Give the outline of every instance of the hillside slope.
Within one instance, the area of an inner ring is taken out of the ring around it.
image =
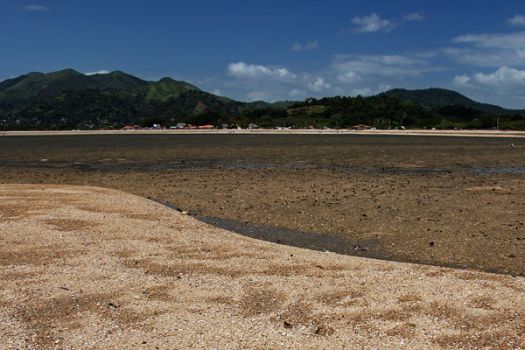
[[[494,105],[477,102],[457,92],[450,90],[438,88],[430,88],[428,89],[411,90],[403,89],[394,89],[387,91],[381,94],[391,97],[394,97],[404,101],[409,101],[425,108],[438,108],[450,106],[462,106],[498,115],[513,114],[518,114],[525,115],[525,110],[510,110]]]
[[[34,72],[0,82],[0,130],[99,129],[120,128],[128,124],[147,126],[157,123],[167,127],[180,123],[224,125],[247,127],[252,123],[266,128],[288,126],[299,128],[310,127],[349,128],[360,123],[383,129],[406,128],[487,129],[497,128],[517,130],[525,130],[525,110],[508,110],[501,107],[477,102],[451,90],[439,89],[413,90],[396,89],[374,96],[310,98],[303,101],[285,101],[270,103],[263,101],[241,102],[206,92],[190,83],[166,77],[156,81],[147,81],[120,71],[103,74],[85,75],[70,68],[56,72],[46,73]]]
[[[12,79],[0,83],[0,98],[5,99],[22,99],[33,98],[41,96],[55,96],[67,92],[77,92],[87,90],[95,90],[101,92],[119,92],[131,96],[138,96],[145,97],[149,100],[157,100],[162,101],[179,96],[182,92],[200,90],[187,82],[177,81],[167,77],[155,82],[149,82],[119,71],[103,74],[86,75],[71,69],[64,70],[45,74],[43,73],[31,73]]]

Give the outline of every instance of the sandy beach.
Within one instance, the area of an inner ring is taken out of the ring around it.
[[[233,349],[249,348],[296,349],[370,348],[387,349],[439,349],[468,348],[517,349],[525,347],[525,278],[404,263],[389,262],[299,249],[256,240],[212,227],[146,199],[123,192],[101,188],[58,185],[0,185],[0,273],[2,280],[0,291],[0,334],[3,349],[55,348],[64,349],[141,348],[145,349],[202,348]]]

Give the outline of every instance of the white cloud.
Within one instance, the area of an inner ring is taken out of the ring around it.
[[[436,58],[443,57],[451,59],[461,64],[485,67],[499,67],[503,65],[520,67],[525,66],[525,49],[504,49],[486,48],[461,46],[459,47],[449,47],[443,48],[426,53],[428,58]],[[424,57],[422,53],[419,57]]]
[[[291,48],[292,51],[309,51],[317,49],[319,46],[319,42],[317,41],[309,41],[311,42],[301,43],[297,42],[292,45]]]
[[[47,6],[32,4],[30,5],[22,6],[21,8],[23,11],[36,12],[49,10]]]
[[[525,87],[525,70],[521,70],[511,67],[503,66],[494,71],[486,73],[484,72],[480,72],[470,75],[459,75],[454,78],[453,83],[457,86],[463,86],[471,88],[484,88],[485,90],[490,89],[495,93],[510,92],[514,94],[519,93],[521,88]]]
[[[228,91],[236,91],[238,96],[232,96],[244,100],[260,100],[275,101],[287,98],[296,99],[341,95],[372,95],[394,87],[415,88],[422,88],[430,85],[449,86],[480,100],[509,107],[522,108],[525,97],[525,30],[506,33],[474,33],[457,36],[448,47],[439,47],[434,50],[423,52],[408,52],[396,54],[359,54],[334,56],[331,62],[314,71],[294,71],[290,67],[252,64],[240,62],[230,64],[227,69],[229,76],[236,79],[228,79],[212,87],[223,87]],[[459,73],[453,74],[462,67],[468,67],[469,71],[474,67],[479,68],[467,74]],[[304,43],[298,45],[295,49],[303,48]],[[399,19],[399,24],[405,23]]]
[[[453,82],[456,85],[465,85],[469,83],[471,79],[468,75],[458,75],[460,76],[455,76]]]
[[[476,73],[473,78],[477,82],[481,84],[495,86],[508,85],[517,86],[515,85],[525,86],[525,70],[520,70],[504,66],[491,73]]]
[[[521,27],[525,26],[525,15],[516,15],[508,20],[507,23],[511,25],[511,26],[520,27]]]
[[[360,17],[356,17],[352,18],[352,23],[357,26],[354,31],[364,33],[381,32],[379,31],[387,32],[394,28],[395,24],[391,21],[386,19],[381,18],[378,14],[373,13],[368,16]]]
[[[237,78],[260,78],[283,79],[291,79],[295,78],[295,75],[285,68],[272,68],[263,65],[249,64],[242,62],[238,62],[236,63],[230,63],[227,68],[228,74]]]
[[[357,74],[361,76],[365,75],[386,76],[413,76],[421,74],[423,72],[433,70],[425,65],[425,61],[405,56],[397,55],[354,55],[350,56],[339,56],[332,65],[332,69],[338,72],[339,79],[354,78],[353,74]]]
[[[506,33],[493,33],[471,34],[467,34],[459,36],[453,39],[453,43],[464,44],[469,44],[476,47],[500,49],[514,49],[521,50],[525,49],[525,30],[520,32]]]
[[[523,108],[523,101],[525,98],[525,70],[522,70],[505,66],[503,66],[491,72],[480,72],[469,75],[459,75],[454,78],[453,83],[459,90],[480,101],[499,105],[503,105],[509,108]]]
[[[111,72],[107,70],[100,70],[98,71],[83,73],[88,76],[99,74],[108,74]]]
[[[318,77],[313,81],[308,83],[307,86],[311,91],[320,93],[331,88],[332,86],[322,78]]]
[[[463,64],[490,67],[512,66],[519,67],[525,67],[525,31],[505,33],[492,33],[470,34],[461,35],[453,39],[453,43],[458,46],[443,48],[436,51],[438,54],[452,59]]]
[[[345,84],[353,84],[361,80],[360,75],[352,71],[347,71],[337,75],[337,79],[341,82]]]
[[[444,70],[436,65],[429,59],[417,57],[412,54],[399,55],[340,55],[333,58],[332,62],[316,71],[292,71],[288,68],[278,67],[262,64],[250,64],[243,62],[232,63],[228,65],[226,71],[230,79],[215,82],[209,88],[223,88],[227,91],[236,91],[234,98],[251,101],[257,100],[274,101],[289,98],[296,100],[308,97],[319,97],[341,95],[369,95],[388,90],[392,87],[418,87],[417,82],[424,74]]]
[[[426,20],[426,17],[422,14],[418,12],[414,12],[414,13],[407,14],[403,16],[403,20],[408,22],[415,21],[422,21]]]

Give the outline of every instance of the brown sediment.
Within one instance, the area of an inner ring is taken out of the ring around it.
[[[0,183],[45,183],[93,185],[113,188],[174,204],[178,209],[206,217],[230,220],[230,230],[237,223],[247,224],[240,231],[248,236],[256,225],[264,227],[251,236],[279,243],[360,256],[520,275],[525,275],[525,189],[522,139],[369,136],[345,135],[94,135],[90,136],[24,137],[0,138]],[[32,218],[48,206],[48,201],[40,200],[34,204],[38,189],[26,194],[10,194],[18,203],[1,194],[0,221],[9,222],[21,217]],[[148,217],[117,204],[108,215],[126,215],[133,219],[164,220],[163,216],[156,213]],[[96,205],[84,203],[85,211],[97,214]],[[55,192],[52,197],[65,199],[64,193]],[[507,147],[510,140],[516,145],[512,150]]]

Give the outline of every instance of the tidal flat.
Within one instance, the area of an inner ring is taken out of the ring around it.
[[[238,232],[281,243],[382,259],[475,269],[490,272],[525,275],[525,139],[362,135],[77,135],[73,136],[0,136],[0,183],[67,184],[100,186],[118,189],[168,204],[206,221]]]

